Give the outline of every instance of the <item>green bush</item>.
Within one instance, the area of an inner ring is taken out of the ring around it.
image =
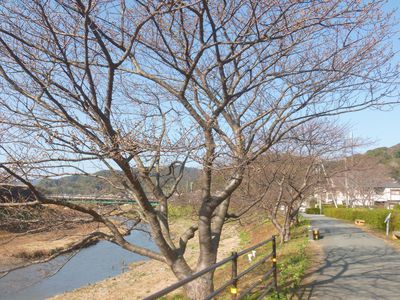
[[[307,214],[320,214],[320,209],[318,208],[307,208],[306,211]]]
[[[390,223],[390,230],[400,230],[400,210],[390,210],[383,208],[376,208],[372,209],[368,208],[325,208],[324,211],[325,216],[341,219],[352,221],[359,219],[365,220],[366,224],[367,224],[376,229],[386,230],[386,225],[384,221],[386,217],[390,212],[392,213]]]
[[[322,208],[324,209],[325,208],[332,208],[335,206],[331,204],[322,204]]]

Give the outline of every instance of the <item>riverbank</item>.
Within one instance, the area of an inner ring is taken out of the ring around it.
[[[80,252],[65,266],[56,276],[50,275],[48,279],[33,282],[34,286],[14,295],[10,295],[10,299],[20,299],[21,294],[25,297],[35,295],[38,300],[66,291],[71,291],[52,297],[57,299],[141,299],[161,289],[170,285],[176,281],[175,277],[166,265],[155,261],[137,261],[147,258],[141,258],[122,260],[123,267],[117,270],[113,268],[122,262],[111,260],[121,260],[121,254],[110,249],[104,249],[99,252],[98,246],[113,245],[106,242],[102,242]],[[218,258],[220,260],[230,255],[232,251],[238,251],[264,240],[275,232],[273,225],[262,218],[257,219],[251,218],[247,225],[242,226],[237,222],[226,224],[222,235]],[[283,247],[279,247],[278,252],[279,259],[278,264],[282,272],[278,278],[286,283],[291,282],[290,287],[285,287],[281,281],[282,292],[285,288],[285,294],[297,286],[299,280],[307,267],[305,251],[306,243],[305,223],[293,230],[293,240]],[[189,226],[190,218],[178,218],[178,214],[172,219],[171,230],[176,239]],[[196,264],[198,249],[196,237],[188,243],[187,260],[192,266]],[[75,236],[74,235],[64,236],[65,232],[60,232],[58,236],[46,237],[41,242],[45,240],[53,242],[64,241]],[[216,274],[217,286],[225,279],[227,273],[221,269]],[[11,274],[7,277],[9,284],[13,282],[13,277],[18,278],[24,274]],[[82,237],[82,227],[75,232],[76,237]],[[98,268],[104,262],[111,263],[111,271],[109,266]],[[129,236],[136,243],[141,243],[137,237]],[[88,230],[94,229],[91,224],[86,224]],[[97,262],[92,258],[99,258],[103,261]],[[249,278],[249,283],[255,279]],[[2,287],[7,288],[7,282]],[[94,271],[89,275],[88,270]],[[29,270],[26,274],[33,274]],[[181,295],[181,290],[176,292]],[[152,245],[146,245],[150,249]],[[105,279],[108,276],[116,276]],[[40,291],[46,291],[45,295]],[[74,231],[72,227],[70,234]],[[19,271],[24,272],[25,268]],[[247,284],[246,280],[242,283]]]
[[[144,261],[135,263],[129,265],[129,270],[122,274],[51,298],[52,300],[109,299],[125,300],[128,299],[141,299],[176,282],[175,277],[165,264],[155,261]],[[307,236],[308,223],[304,220],[300,226],[293,228],[292,239],[289,243],[278,246],[278,259],[280,296],[289,298],[293,296],[299,285],[301,280],[310,266],[310,261],[312,254]],[[221,260],[230,255],[232,251],[236,251],[241,250],[253,244],[257,244],[275,232],[271,223],[259,220],[243,227],[237,223],[228,223],[224,229],[217,260]],[[194,265],[196,263],[197,251],[196,239],[193,239],[189,245],[188,259],[190,264]],[[221,270],[216,273],[216,282],[225,280],[226,270]],[[182,226],[179,221],[172,224],[171,228],[175,230]],[[267,299],[277,299],[278,295],[272,294]],[[254,282],[254,278],[248,278],[247,284]],[[175,292],[180,295],[182,291]]]
[[[110,278],[51,298],[53,300],[104,299],[115,299],[119,300],[128,299],[141,299],[176,282],[175,277],[166,264],[155,261],[143,261],[130,264],[128,271],[115,277]],[[241,241],[239,235],[241,229],[240,225],[231,223],[225,226],[221,239],[221,243],[218,255],[218,260],[230,255],[231,251],[238,251],[241,247]],[[190,264],[194,265],[197,259],[198,247],[196,243],[196,237],[188,243],[187,257]],[[175,220],[171,226],[172,231],[177,235],[186,228],[184,221]]]
[[[91,219],[84,215],[70,210],[48,205],[45,209],[51,211],[51,216],[57,214],[63,218],[57,219],[49,217],[45,223],[22,232],[12,232],[4,230],[0,230],[0,277],[9,271],[51,259],[61,253],[64,253],[72,250],[81,248],[97,241],[96,232],[108,232],[104,225],[91,221]]]

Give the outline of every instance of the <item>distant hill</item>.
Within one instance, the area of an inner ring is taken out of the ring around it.
[[[36,186],[48,194],[91,195],[97,195],[112,194],[117,195],[121,192],[113,187],[110,183],[104,180],[89,176],[81,175],[75,175],[71,176],[67,176],[56,179],[48,179],[42,180],[36,183]],[[392,178],[400,182],[400,144],[390,147],[382,147],[370,150],[363,154],[357,154],[357,156],[375,158],[380,166],[384,166],[387,170]],[[178,187],[180,192],[187,192],[199,190],[199,186],[198,182],[201,175],[201,169],[187,167],[185,169],[183,178]],[[105,177],[112,182],[120,182],[120,178],[114,176],[110,171],[105,170],[95,173],[94,175]],[[164,182],[171,179],[171,175],[167,175],[162,177],[162,182]],[[168,169],[166,168],[163,174],[169,174]]]
[[[383,165],[388,168],[389,171],[392,177],[398,181],[400,181],[400,144],[390,147],[382,147],[370,150],[365,153],[366,156],[373,157],[377,159],[378,163]]]
[[[104,170],[92,174],[95,176],[77,175],[67,176],[55,179],[44,179],[36,183],[36,186],[45,193],[54,195],[58,194],[81,195],[97,195],[112,194],[117,195],[122,192],[114,187],[113,187],[112,183],[117,183],[121,181],[122,174],[115,175],[110,171]],[[187,167],[185,168],[183,177],[179,185],[179,190],[186,192],[196,188],[195,182],[198,181],[201,172],[199,169]],[[162,176],[161,182],[165,182],[168,180],[172,180],[171,175]],[[106,180],[94,177],[99,176],[106,178]],[[170,181],[166,183],[167,188]],[[164,174],[168,174],[167,169]]]

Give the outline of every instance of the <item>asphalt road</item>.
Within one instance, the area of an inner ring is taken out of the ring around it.
[[[319,228],[323,238],[312,243],[318,243],[322,249],[321,265],[317,270],[309,274],[308,283],[299,297],[303,299],[396,299],[400,299],[400,253],[386,243],[381,239],[375,237],[350,224],[328,217],[313,215],[307,215],[311,220],[312,226]]]

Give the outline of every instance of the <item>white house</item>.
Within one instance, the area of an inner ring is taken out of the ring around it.
[[[376,195],[375,193],[374,198],[374,203],[375,205],[379,205],[391,208],[393,206],[397,204],[400,204],[400,184],[398,183],[388,183],[386,184],[375,188]]]
[[[400,204],[400,183],[391,182],[385,183],[375,187],[364,187],[359,190],[353,190],[347,193],[342,190],[325,190],[319,193],[315,196],[324,204],[329,204],[334,205],[335,203],[338,205],[363,206],[382,206],[390,208],[397,204]]]

